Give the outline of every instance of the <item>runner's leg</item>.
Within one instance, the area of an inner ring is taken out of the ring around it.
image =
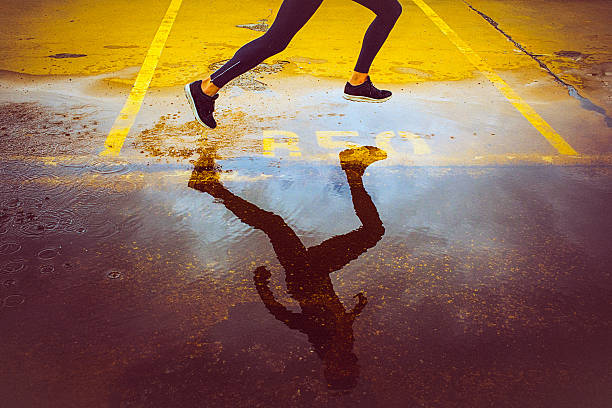
[[[214,85],[220,88],[236,77],[250,70],[268,58],[284,50],[298,31],[304,26],[320,6],[323,0],[284,0],[270,29],[262,36],[241,47],[232,58],[211,76],[211,80]]]
[[[360,54],[355,67],[355,72],[364,74],[368,73],[371,65],[375,57],[386,40],[392,28],[401,14],[402,10],[400,3],[396,0],[352,0],[366,7],[375,13],[376,17],[370,25],[365,34]]]

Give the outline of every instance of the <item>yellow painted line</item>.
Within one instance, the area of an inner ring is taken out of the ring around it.
[[[105,149],[99,154],[102,156],[117,156],[120,152],[127,136],[135,121],[135,119],[141,108],[145,96],[149,87],[164,47],[177,15],[183,0],[172,0],[152,42],[132,89],[124,106],[109,133],[105,142]]]
[[[402,131],[398,131],[397,135],[403,139],[411,140],[414,155],[430,155],[432,152],[429,146],[423,138],[411,132]],[[391,146],[391,140],[396,137],[396,133],[393,131],[386,131],[378,134],[375,138],[377,147],[387,152],[390,158],[402,155],[403,154],[398,152]]]
[[[398,135],[403,138],[411,141],[413,145],[413,150],[415,155],[427,155],[432,153],[430,148],[426,142],[422,137],[411,132],[399,131]]]
[[[339,141],[333,139],[336,138],[342,138],[340,139],[355,138],[359,136],[358,131],[316,131],[316,134],[318,145],[322,147],[327,149],[346,148],[353,148],[359,145],[343,140]]]
[[[299,136],[294,132],[278,130],[264,130],[262,139],[263,147],[263,156],[274,157],[275,155],[274,150],[279,149],[286,149],[290,151],[290,156],[298,157],[302,155],[299,148]]]
[[[523,116],[538,130],[559,153],[563,155],[577,155],[578,153],[526,102],[498,75],[493,70],[467,43],[460,38],[437,13],[422,0],[412,0],[426,15],[450,40],[485,77],[495,85],[498,89]]]

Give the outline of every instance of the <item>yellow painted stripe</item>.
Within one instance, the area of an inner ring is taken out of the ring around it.
[[[422,0],[412,0],[427,16],[450,40],[485,77],[495,85],[498,89],[510,102],[548,141],[560,154],[567,155],[577,155],[578,153],[526,102],[498,75],[493,70],[467,43],[460,38],[437,13]]]
[[[126,138],[135,121],[135,119],[141,108],[145,96],[149,87],[164,47],[177,15],[183,0],[172,0],[152,42],[132,89],[124,106],[116,120],[107,137],[105,144],[105,149],[99,154],[102,156],[115,156],[119,154]]]
[[[398,131],[398,135],[403,138],[411,141],[413,145],[413,150],[415,155],[427,155],[432,153],[430,148],[426,142],[422,137],[411,132],[403,131]]]

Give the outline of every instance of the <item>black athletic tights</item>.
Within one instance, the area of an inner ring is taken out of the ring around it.
[[[298,31],[303,27],[316,11],[324,0],[284,0],[272,25],[264,35],[252,41],[240,48],[232,59],[210,76],[214,85],[222,87],[233,79],[250,70],[268,58],[284,50]],[[401,6],[397,0],[352,0],[373,11],[377,15],[366,32],[359,57],[354,71],[367,73],[376,55],[382,46],[402,11]]]

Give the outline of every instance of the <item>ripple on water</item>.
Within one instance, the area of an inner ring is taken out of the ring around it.
[[[129,171],[128,165],[129,163],[123,160],[119,159],[103,159],[99,158],[92,161],[91,166],[91,170],[96,173],[105,174],[123,174]]]
[[[120,178],[122,179],[117,180],[112,183],[113,194],[119,197],[123,197],[134,191],[138,188],[137,184],[134,182],[125,178]]]
[[[86,233],[87,236],[98,239],[105,239],[111,237],[119,233],[119,227],[115,224],[107,220],[100,223],[93,224],[89,224]]]
[[[36,194],[39,196],[44,195],[46,199],[51,199],[60,205],[64,205],[67,199],[75,195],[82,183],[78,177],[70,180],[62,179],[58,175],[46,172],[27,176],[25,181],[22,184],[21,191],[27,194]]]
[[[120,271],[112,269],[113,270],[109,270],[106,275],[110,279],[116,280],[114,279],[119,279],[122,277],[122,273]]]
[[[58,212],[50,211],[46,211],[36,215],[25,218],[19,229],[22,234],[31,237],[39,237],[52,232],[57,231],[61,223],[61,217]]]
[[[3,303],[4,307],[11,308],[17,307],[24,303],[26,298],[22,295],[18,294],[13,294],[15,295],[10,295],[6,297],[3,301]]]
[[[37,257],[42,260],[49,260],[54,258],[58,256],[60,248],[58,247],[48,247],[38,252]]]
[[[4,173],[0,173],[0,193],[4,193],[2,194],[14,192],[16,187],[20,184],[19,179],[16,180],[16,177],[11,174]]]
[[[88,168],[92,165],[93,159],[90,157],[67,157],[59,159],[58,163],[59,166],[71,169],[84,169]]]
[[[8,212],[13,212],[18,209],[22,207],[23,205],[22,201],[17,197],[14,197],[4,200],[0,203],[2,210],[8,213]]]
[[[8,280],[4,280],[2,284],[3,284],[4,287],[9,288],[14,287],[17,283],[18,282],[14,279],[6,279]]]
[[[11,274],[20,272],[24,270],[26,266],[26,264],[24,260],[13,260],[3,265],[1,271],[4,273],[9,273]]]
[[[76,233],[81,234],[86,231],[85,220],[83,219],[73,211],[69,210],[60,210],[59,214],[61,218],[60,224],[58,230],[69,233]]]
[[[51,208],[41,211],[44,205],[41,201],[33,200],[28,198],[7,200],[0,211],[0,235],[7,232],[13,225],[22,233],[28,236],[40,236],[44,234],[52,232],[82,233],[86,232],[85,215],[78,215],[74,211],[66,209],[57,209]],[[48,208],[55,204],[48,204]],[[62,204],[67,204],[64,200]],[[89,216],[92,212],[87,213]]]
[[[10,229],[13,218],[8,216],[4,216],[0,213],[0,235],[4,235],[7,234]]]
[[[19,243],[13,242],[3,242],[5,243],[0,243],[0,255],[9,255],[14,254],[18,252],[22,249],[22,247]]]
[[[93,191],[88,191],[77,194],[69,200],[68,205],[76,213],[82,215],[102,214],[106,209],[106,204],[108,204],[108,193],[100,190],[91,190]]]
[[[55,270],[55,269],[54,265],[41,265],[39,270],[42,275],[48,275],[52,274]]]
[[[12,197],[4,201],[0,205],[0,210],[3,216],[7,217],[9,216],[14,217],[19,219],[30,215],[42,209],[44,205],[43,200],[28,196]]]

